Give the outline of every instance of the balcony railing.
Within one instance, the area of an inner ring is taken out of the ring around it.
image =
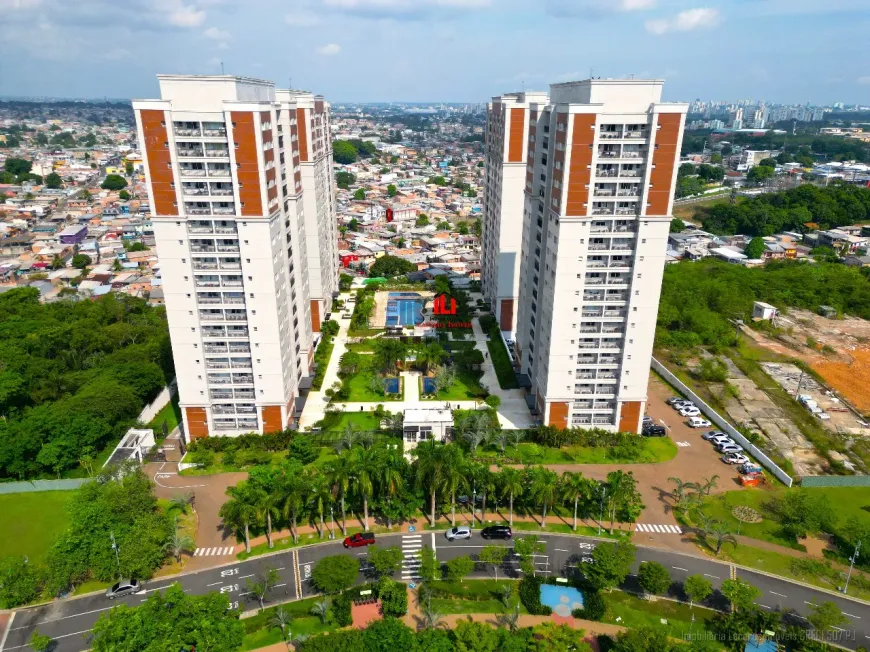
[[[596,171],[596,176],[603,177],[616,177],[619,171],[615,170],[600,169]]]
[[[212,210],[213,214],[218,215],[231,215],[235,214],[235,207],[214,207]]]
[[[240,287],[243,285],[242,281],[230,280],[224,279],[223,283],[223,287]]]
[[[581,313],[583,317],[588,318],[597,318],[602,316],[602,313],[599,311],[585,311]]]
[[[218,269],[217,263],[213,263],[194,261],[193,264],[193,268],[196,270],[214,270]]]
[[[604,283],[604,280],[600,278],[586,278],[585,280],[585,284],[590,285],[599,285]]]
[[[595,342],[582,342],[579,344],[579,348],[584,349],[592,349],[597,348],[597,346]]]
[[[610,268],[614,268],[631,267],[631,265],[629,261],[617,261],[609,263]]]
[[[232,384],[232,380],[225,378],[213,378],[209,376],[208,381],[209,384],[227,385]]]
[[[254,399],[255,397],[254,392],[246,390],[235,390],[237,400],[238,399]]]
[[[252,368],[252,363],[250,359],[245,361],[233,361],[230,366],[233,368],[244,369],[248,369]]]
[[[206,157],[216,157],[214,158],[223,157],[229,157],[229,151],[226,149],[210,149],[206,150]]]
[[[632,170],[628,171],[622,170],[619,174],[620,177],[624,177],[635,178],[641,176],[641,172],[636,170]]]
[[[598,155],[602,158],[618,158],[619,156],[619,152],[613,151],[600,151]]]
[[[594,208],[592,211],[592,215],[613,215],[614,211],[612,207],[606,208]]]
[[[224,298],[222,303],[229,304],[243,304],[245,303],[245,299],[243,298]]]
[[[240,251],[240,247],[237,245],[217,245],[217,252],[230,253],[237,253]]]
[[[195,283],[196,287],[220,287],[220,283],[217,281],[198,281]]]
[[[622,317],[625,315],[624,311],[618,310],[606,310],[608,311],[604,311],[603,316],[606,317]]]
[[[251,351],[250,346],[246,344],[243,345],[231,344],[229,346],[229,353],[250,353]]]
[[[213,414],[230,415],[235,413],[234,407],[230,406],[213,406],[212,409]]]
[[[617,131],[618,132],[600,132],[600,139],[616,139],[621,137],[621,133]]]
[[[593,394],[593,389],[575,388],[575,394],[585,395],[589,395]]]
[[[233,189],[218,188],[214,188],[210,190],[212,196],[229,196],[233,195]]]
[[[223,315],[220,312],[216,313],[206,313],[200,312],[200,321],[223,321],[224,319]]]
[[[189,188],[185,187],[183,190],[183,195],[202,196],[208,196],[209,193],[207,188]]]
[[[206,362],[206,369],[229,369],[230,367],[229,363],[210,362]]]
[[[187,176],[206,177],[206,170],[202,169],[193,169],[181,167],[180,172],[181,176]]]
[[[211,390],[209,393],[210,398],[213,400],[222,400],[233,399],[233,395],[232,391]]]
[[[219,298],[198,298],[197,301],[198,304],[219,304],[223,301]]]
[[[254,383],[253,376],[235,375],[233,379],[233,383],[252,384]]]
[[[211,209],[207,207],[186,208],[186,206],[185,211],[186,213],[192,215],[211,215]]]
[[[192,252],[199,253],[213,253],[217,250],[212,246],[195,245],[191,245],[190,248]]]
[[[226,137],[227,134],[226,129],[204,129],[202,134],[206,137]]]
[[[237,234],[237,228],[233,226],[234,227],[223,227],[217,226],[219,227],[215,227],[215,233],[224,234]]]
[[[203,157],[203,151],[196,149],[178,149],[177,153],[179,157]]]
[[[606,189],[600,189],[596,188],[594,191],[594,196],[598,197],[601,196],[606,197],[610,197],[614,195],[614,191]]]
[[[237,313],[229,313],[225,315],[225,319],[231,321],[242,321],[246,320],[247,315],[245,313],[241,314]]]
[[[211,330],[203,329],[203,337],[210,338],[224,338],[228,336],[223,329]]]
[[[241,263],[237,262],[222,261],[220,267],[221,269],[226,270],[236,270],[241,269]]]
[[[627,296],[623,294],[615,294],[611,295],[607,295],[604,300],[610,302],[623,302],[627,300]]]
[[[590,268],[602,268],[607,267],[606,263],[596,261],[592,261],[587,263],[587,267]]]
[[[626,189],[617,191],[617,195],[623,197],[635,197],[639,196],[639,189]]]
[[[201,135],[199,128],[175,128],[174,132],[177,136],[188,137],[196,137]]]
[[[610,246],[611,251],[612,250],[629,250],[633,247],[629,244],[615,244]]]
[[[196,234],[213,234],[213,229],[209,226],[196,226],[188,225],[188,232]]]
[[[231,338],[235,338],[248,337],[248,330],[231,330],[226,333],[226,337]]]
[[[645,139],[649,136],[648,132],[640,131],[626,131],[622,138],[639,139]]]
[[[236,410],[238,414],[256,414],[256,407],[237,406]]]
[[[615,279],[608,279],[607,284],[612,285],[623,285],[628,283],[628,279],[617,278]]]
[[[642,158],[645,154],[641,152],[623,152],[621,158]]]
[[[617,208],[615,212],[616,215],[635,215],[637,212],[637,208]]]
[[[578,332],[585,333],[598,333],[599,331],[598,327],[593,326],[591,327],[581,327]],[[596,314],[592,316],[597,316],[597,312]],[[585,317],[585,312],[584,315]]]

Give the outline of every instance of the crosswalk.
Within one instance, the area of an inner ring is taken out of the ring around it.
[[[226,556],[232,554],[235,548],[233,545],[228,547],[218,547],[200,548],[196,548],[193,555],[194,557],[209,556]]]
[[[422,535],[413,534],[409,535],[403,535],[401,545],[403,554],[403,558],[401,570],[401,576],[403,580],[416,580],[422,578],[419,574],[421,563],[421,551],[423,546],[422,539]]]
[[[666,524],[650,524],[638,523],[636,526],[636,532],[654,533],[669,534],[682,534],[683,532],[679,526]]]

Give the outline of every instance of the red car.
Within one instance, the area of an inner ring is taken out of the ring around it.
[[[364,547],[375,543],[375,537],[374,533],[358,533],[344,539],[344,547],[349,548]]]

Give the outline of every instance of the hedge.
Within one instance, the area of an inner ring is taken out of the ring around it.
[[[518,594],[521,602],[530,615],[551,615],[552,611],[550,607],[542,604],[540,600],[540,589],[544,581],[541,577],[527,576],[520,581],[518,589]]]

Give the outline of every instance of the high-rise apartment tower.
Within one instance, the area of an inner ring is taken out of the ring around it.
[[[337,279],[336,221],[332,183],[328,103],[310,93],[276,90],[272,82],[235,76],[159,75],[160,99],[133,101],[144,164],[185,430],[189,438],[250,432],[275,432],[291,424],[301,381],[310,372],[314,341],[324,314],[329,311]]]
[[[610,430],[638,432],[646,401],[650,365],[676,178],[687,105],[661,102],[662,82],[657,80],[590,80],[551,85],[549,100],[528,103],[527,121],[509,131],[522,135],[527,150],[516,344],[521,370],[530,380],[528,401],[543,423],[561,427],[597,427]]]

